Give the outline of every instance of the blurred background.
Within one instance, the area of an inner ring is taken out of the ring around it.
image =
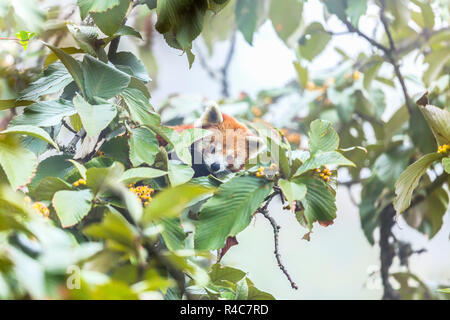
[[[277,265],[273,252],[272,228],[264,218],[257,215],[248,228],[237,237],[239,245],[231,248],[223,260],[224,264],[237,267],[246,271],[257,287],[271,293],[278,299],[380,299],[382,290],[379,272],[380,264],[378,244],[371,246],[366,239],[361,228],[358,208],[353,202],[359,203],[360,185],[355,185],[350,189],[340,186],[337,191],[337,220],[327,228],[315,226],[309,242],[301,238],[308,231],[301,227],[289,212],[280,210],[281,204],[273,202],[269,210],[281,226],[280,239],[280,251],[284,264],[299,287],[298,291],[292,289]],[[153,79],[150,85],[151,102],[157,109],[166,103],[168,97],[176,94],[187,107],[201,111],[201,99],[223,99],[222,84],[210,75],[223,66],[232,40],[215,41],[210,55],[208,46],[200,36],[194,43],[193,49],[196,59],[190,70],[186,57],[178,50],[170,48],[159,33],[153,32],[148,46],[142,46],[139,40],[123,39],[120,43],[119,51],[132,51],[144,61]],[[240,33],[236,34],[234,51],[228,70],[229,95],[236,98],[243,92],[254,97],[262,90],[283,88],[297,77],[293,62],[297,60],[294,51],[285,45],[277,35],[271,23],[267,21],[255,33],[252,47],[248,44]],[[421,233],[413,229],[400,217],[393,229],[396,237],[411,242],[413,250],[426,249],[423,253],[411,256],[409,268],[432,288],[444,283],[450,284],[450,217],[447,211],[444,217],[444,225],[436,236],[430,241]],[[308,67],[309,74],[326,76],[339,66],[341,56],[333,48],[344,48],[348,54],[362,52],[372,55],[367,42],[352,33],[333,38],[328,46]],[[275,125],[282,122],[285,109],[303,109],[306,103],[301,97],[289,95],[277,100],[271,112],[263,118]],[[409,80],[419,77],[423,71],[420,67],[424,63],[419,59],[406,58],[402,64],[411,96],[415,97],[424,93],[425,88],[416,81]],[[388,119],[401,106],[403,97],[393,88],[384,88],[386,107],[382,119]],[[304,5],[304,25],[314,21],[324,21],[322,2],[314,0],[308,0]],[[20,48],[13,43],[0,42],[1,63],[6,64],[19,55]],[[76,9],[72,0],[40,1],[39,7],[43,9],[58,5],[67,14]],[[360,22],[360,29],[370,35],[374,32],[376,21],[371,16],[376,9],[369,7],[367,14]],[[338,19],[331,17],[326,24],[333,30],[344,30],[343,25]],[[4,84],[0,88],[0,97],[7,100],[11,95]],[[396,259],[391,271],[406,271]],[[68,39],[62,38],[59,45],[63,47]],[[23,60],[23,67],[32,62]],[[0,17],[2,4],[6,0],[0,0]],[[32,0],[18,0],[26,2],[32,4]],[[78,19],[76,14],[69,19]],[[132,19],[140,19],[136,14]],[[345,171],[341,174],[345,181]]]

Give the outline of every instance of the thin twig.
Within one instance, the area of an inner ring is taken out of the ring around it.
[[[290,283],[291,287],[296,290],[298,290],[298,287],[291,277],[285,266],[283,264],[281,260],[281,256],[279,252],[279,231],[281,227],[278,225],[273,217],[269,215],[267,208],[270,202],[275,196],[280,193],[275,192],[267,197],[265,204],[256,211],[260,213],[270,222],[273,229],[274,235],[274,253],[280,269],[285,275]]]

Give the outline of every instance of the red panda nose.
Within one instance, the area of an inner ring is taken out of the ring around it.
[[[216,162],[215,161],[212,165],[211,163],[211,169],[213,172],[217,172],[220,168],[220,164]]]

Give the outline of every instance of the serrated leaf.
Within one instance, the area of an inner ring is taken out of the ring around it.
[[[337,149],[339,145],[339,137],[336,132],[333,128],[331,122],[324,120],[317,119],[312,122],[310,126],[309,137],[309,151],[313,154],[319,151],[325,152],[328,151],[333,151]]]
[[[117,110],[115,106],[111,104],[100,104],[92,105],[84,100],[81,96],[77,94],[75,98],[73,99],[73,103],[81,119],[82,124],[86,131],[88,137],[93,137],[99,134],[102,130],[106,128],[116,115],[117,114]]]
[[[56,93],[61,90],[71,82],[73,81],[72,77],[62,63],[54,63],[44,70],[43,75],[37,80],[28,85],[27,88],[20,92],[19,97],[20,100],[36,100],[40,97],[46,95]]]
[[[424,117],[433,133],[439,145],[450,144],[450,114],[447,110],[436,107],[437,106],[429,105],[424,106],[418,105],[419,108],[424,116]]]
[[[120,4],[120,0],[78,0],[78,4],[80,11],[81,19],[84,20],[89,12],[103,12],[116,6]]]
[[[63,190],[71,190],[74,188],[70,184],[59,178],[55,177],[46,177],[40,181],[30,194],[36,201],[47,200],[51,200],[56,192]]]
[[[64,228],[73,226],[79,222],[87,215],[91,208],[91,201],[93,197],[91,190],[85,189],[86,190],[70,191],[59,191],[55,193],[52,202],[52,204],[61,223]]]
[[[18,125],[14,126],[11,126],[3,131],[0,132],[0,135],[9,133],[20,134],[30,136],[41,140],[46,142],[51,145],[56,148],[55,149],[59,151],[59,149],[58,145],[57,145],[46,131],[36,126],[24,125]]]
[[[283,193],[287,200],[290,204],[294,201],[299,200],[297,201],[303,200],[306,194],[307,189],[305,184],[296,182],[294,181],[289,181],[284,179],[280,179],[278,183]]]
[[[336,218],[336,209],[335,198],[326,183],[320,180],[309,177],[304,177],[294,180],[298,183],[306,184],[307,190],[305,198],[302,203],[305,209],[296,213],[297,220],[311,230],[314,222],[317,221],[329,224]]]
[[[152,128],[160,125],[160,117],[154,110],[148,99],[140,90],[133,88],[128,88],[123,91],[121,95],[129,109],[131,116],[132,120],[138,122],[139,124],[148,126]]]
[[[218,193],[208,200],[202,208],[199,214],[199,220],[196,225],[196,230],[194,240],[195,248],[199,250],[208,250],[219,249],[224,246],[226,238],[230,236],[234,236],[243,230],[250,222],[251,216],[257,209],[272,190],[272,183],[266,181],[253,176],[236,176],[219,187]]]
[[[146,69],[144,65],[135,55],[130,52],[123,51],[116,54],[111,61],[118,69],[130,75],[135,77],[144,82],[147,82],[151,80]]]
[[[126,15],[130,5],[130,0],[119,0],[119,4],[110,8],[109,8],[104,11],[100,12],[94,12],[91,10],[90,14],[101,31],[107,35],[111,36],[115,34],[115,32],[119,30]]]
[[[11,122],[11,125],[33,125],[41,127],[45,127],[54,126],[60,124],[62,119],[67,116],[70,116],[76,113],[76,111],[74,107],[70,101],[62,100],[51,100],[49,101],[43,101],[32,104],[25,108],[24,113],[15,117]]]
[[[108,99],[122,92],[130,83],[130,76],[127,74],[115,68],[88,55],[85,55],[82,65],[86,88],[86,93],[89,98],[91,98],[95,96]]]
[[[185,248],[184,241],[187,235],[181,226],[181,222],[179,218],[173,218],[169,219],[161,219],[160,225],[161,224],[163,228],[161,232],[161,236],[163,237],[165,243],[169,250],[173,251],[180,250]]]
[[[129,144],[129,155],[131,163],[136,167],[144,163],[151,165],[155,162],[155,158],[159,151],[159,143],[155,135],[152,131],[145,127],[141,127],[137,128],[131,129],[130,133]]]
[[[169,166],[168,175],[171,186],[175,186],[183,184],[189,181],[194,175],[194,170],[189,166],[188,165],[169,162]]]

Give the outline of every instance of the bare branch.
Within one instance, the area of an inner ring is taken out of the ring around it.
[[[281,260],[281,256],[279,252],[279,231],[281,227],[277,224],[273,217],[269,215],[267,208],[270,202],[275,196],[280,193],[275,192],[267,197],[265,204],[256,211],[260,213],[270,222],[273,229],[274,235],[274,246],[275,248],[274,253],[280,269],[285,275],[290,283],[293,289],[298,290],[298,286],[296,284],[292,279],[286,268],[283,264]]]

